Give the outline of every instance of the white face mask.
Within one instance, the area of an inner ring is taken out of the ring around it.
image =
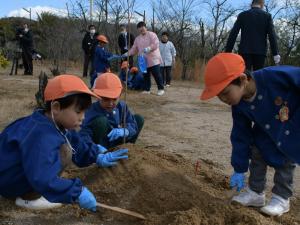
[[[95,29],[91,29],[90,32],[91,34],[95,34],[96,30],[95,32]]]
[[[27,28],[25,28],[24,31],[25,32],[27,33],[29,29]]]

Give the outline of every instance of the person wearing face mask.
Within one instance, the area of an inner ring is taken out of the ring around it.
[[[32,55],[33,51],[33,38],[31,30],[29,30],[28,26],[29,25],[25,23],[20,33],[17,34],[17,38],[19,39],[20,43],[20,47],[22,50],[22,57],[24,69],[24,75],[32,75],[33,73]]]
[[[118,43],[121,53],[122,54],[126,53],[133,45],[135,38],[133,34],[127,32],[126,26],[125,25],[121,25],[120,28],[120,33],[118,37]],[[129,58],[129,67],[131,68],[133,65],[133,58],[131,55]],[[125,61],[127,60],[126,58],[121,61]]]
[[[98,34],[94,25],[89,25],[88,30],[90,31],[86,32],[86,33],[82,41],[82,48],[84,52],[84,60],[83,77],[87,77],[88,69],[90,63],[90,68],[89,72],[91,76],[91,74],[93,71],[93,60],[94,56],[95,48],[96,47],[98,42],[97,41],[96,36],[97,38]]]

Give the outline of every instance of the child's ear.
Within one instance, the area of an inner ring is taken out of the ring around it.
[[[242,84],[245,84],[248,79],[247,75],[243,73],[244,74],[241,74],[239,78]]]
[[[54,114],[58,113],[61,109],[60,104],[58,101],[55,101],[51,102],[51,110]]]

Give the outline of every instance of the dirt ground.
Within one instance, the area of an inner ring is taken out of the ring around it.
[[[231,205],[229,199],[232,193],[228,188],[228,178],[232,170],[230,164],[230,145],[229,138],[231,126],[231,119],[230,108],[215,99],[208,102],[202,102],[197,99],[200,92],[199,85],[188,82],[175,82],[166,91],[166,95],[161,97],[153,95],[142,95],[136,92],[129,92],[128,97],[129,106],[136,113],[142,114],[145,118],[145,126],[136,145],[127,145],[130,151],[128,160],[124,161],[115,168],[111,169],[101,169],[93,165],[83,169],[72,167],[63,174],[67,177],[80,177],[96,196],[98,201],[108,205],[120,207],[140,213],[146,217],[145,221],[100,208],[95,214],[81,209],[76,205],[66,205],[61,208],[48,211],[33,212],[16,207],[13,201],[0,198],[0,224],[52,224],[64,224],[81,225],[85,224],[126,225],[251,225],[277,224],[292,225],[300,224],[300,173],[297,167],[295,182],[295,196],[292,200],[292,207],[291,212],[279,218],[264,217],[257,209]],[[37,76],[8,76],[6,71],[0,71],[0,130],[17,118],[31,113],[35,103],[34,95],[38,86]],[[268,183],[268,197],[272,182],[272,172],[271,168]],[[157,88],[153,86],[153,93]]]

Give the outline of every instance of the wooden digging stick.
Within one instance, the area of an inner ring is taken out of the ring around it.
[[[141,219],[145,220],[146,218],[142,215],[138,213],[124,209],[118,207],[114,207],[106,205],[102,203],[97,203],[97,206],[100,207],[112,210],[113,211],[114,211],[128,215],[139,218],[140,219]]]

